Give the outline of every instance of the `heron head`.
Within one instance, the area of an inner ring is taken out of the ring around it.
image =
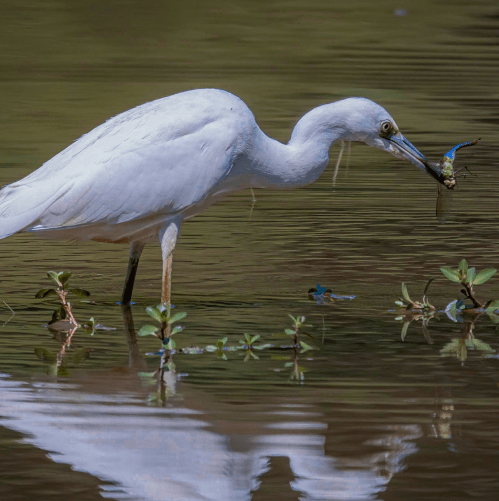
[[[428,170],[426,157],[421,153],[401,134],[395,121],[385,109],[376,103],[364,98],[349,98],[344,101],[350,111],[344,137],[345,140],[360,141],[374,147],[390,153],[396,157],[410,162],[424,170]]]

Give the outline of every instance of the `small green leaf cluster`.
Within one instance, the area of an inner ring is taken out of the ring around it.
[[[456,270],[448,266],[439,268],[443,274],[450,280],[457,283],[470,286],[483,284],[489,280],[497,271],[495,268],[487,268],[477,273],[474,267],[469,268],[466,259],[463,259]]]
[[[421,302],[412,300],[409,295],[407,287],[405,283],[402,283],[402,296],[399,300],[395,301],[395,304],[400,307],[406,308],[408,310],[435,310],[434,306],[430,304],[427,298],[427,293],[430,285],[434,279],[428,280],[423,293],[423,298]]]
[[[215,345],[210,345],[206,346],[205,350],[209,352],[216,352],[218,357],[224,359],[222,360],[227,360],[227,356],[223,351],[229,349],[225,347],[225,346],[228,340],[228,336],[217,340]]]
[[[303,316],[299,317],[299,316],[295,317],[290,314],[288,314],[292,321],[293,325],[293,329],[286,328],[284,331],[286,335],[293,336],[295,348],[300,346],[302,349],[301,353],[308,351],[313,349],[313,347],[304,342],[299,340],[299,331],[302,326],[303,328],[306,318]]]
[[[453,282],[461,284],[463,288],[461,291],[464,295],[466,299],[468,299],[473,303],[471,308],[477,309],[484,309],[493,312],[490,308],[493,303],[496,310],[497,308],[494,301],[490,301],[484,305],[475,298],[474,286],[483,284],[489,280],[497,271],[495,268],[488,268],[479,272],[478,273],[474,267],[469,267],[465,258],[459,264],[458,268],[454,269],[448,266],[440,268],[442,272],[447,278]],[[465,309],[470,308],[470,306],[462,308]]]
[[[244,332],[244,338],[240,340],[238,345],[234,346],[226,346],[228,339],[227,337],[217,340],[216,345],[209,345],[205,347],[205,351],[210,352],[216,352],[217,356],[223,360],[227,360],[226,352],[233,352],[242,350],[246,350],[245,362],[251,358],[259,359],[259,357],[254,354],[252,350],[264,350],[273,346],[270,344],[254,344],[261,336],[259,335],[252,336]]]
[[[41,299],[54,295],[58,297],[61,302],[61,306],[55,310],[49,325],[55,324],[61,320],[67,319],[73,324],[74,328],[78,327],[79,325],[73,316],[71,303],[67,301],[68,292],[81,297],[87,297],[91,295],[89,291],[79,288],[68,288],[68,282],[73,273],[61,271],[61,272],[50,271],[46,273],[48,277],[58,288],[47,288],[39,290],[35,295],[35,298]],[[94,332],[94,325],[92,322],[92,335]]]
[[[70,272],[66,272],[62,271],[58,273],[54,271],[48,271],[47,274],[48,278],[57,285],[57,289],[51,288],[47,288],[39,290],[36,294],[34,298],[43,298],[47,297],[51,295],[55,295],[59,296],[61,291],[65,291],[70,292],[78,296],[82,297],[86,297],[90,296],[90,292],[80,288],[67,289],[69,279],[73,274]]]
[[[273,346],[269,344],[265,344],[255,345],[255,342],[262,336],[258,335],[252,336],[244,332],[244,339],[239,340],[240,348],[246,350],[245,355],[245,362],[251,358],[258,359],[260,358],[254,353],[254,350],[263,350]]]
[[[171,312],[171,306],[168,304],[160,304],[156,306],[148,306],[145,311],[155,320],[159,323],[159,326],[147,325],[143,326],[138,333],[139,336],[145,336],[152,335],[162,340],[164,348],[171,350],[175,348],[176,344],[171,338],[174,335],[182,331],[184,327],[177,325],[169,333],[169,328],[172,324],[181,320],[188,314],[185,312],[179,312],[172,315]]]
[[[239,340],[239,343],[248,348],[248,349],[252,349],[254,344],[261,336],[259,335],[252,336],[246,333],[244,333],[244,338],[243,340]]]
[[[91,336],[92,335],[95,333],[96,324],[93,317],[92,317],[87,321],[85,322],[84,326],[87,330],[88,334],[89,332]]]

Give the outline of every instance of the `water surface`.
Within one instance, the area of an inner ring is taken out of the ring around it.
[[[220,2],[214,7],[192,0],[175,7],[153,0],[144,2],[30,2],[5,6],[0,33],[0,185],[22,178],[82,134],[116,114],[137,104],[194,87],[220,87],[235,93],[248,103],[266,134],[285,142],[299,117],[314,106],[355,94],[374,99],[388,109],[405,135],[434,160],[456,143],[482,137],[481,145],[460,151],[456,164],[469,166],[474,175],[460,181],[449,223],[440,225],[434,215],[436,188],[431,177],[383,153],[356,143],[345,153],[334,184],[333,175],[338,146],[333,146],[330,165],[316,184],[291,192],[257,191],[254,206],[249,192],[236,193],[184,225],[174,259],[173,300],[178,310],[187,312],[178,347],[206,346],[225,336],[235,346],[244,332],[261,335],[261,341],[276,346],[245,362],[242,352],[229,353],[227,362],[212,354],[174,355],[175,371],[167,373],[159,392],[151,375],[159,365],[159,358],[145,355],[159,348],[152,338],[133,338],[117,305],[129,253],[125,245],[55,243],[20,234],[1,242],[0,323],[1,499],[75,499],[243,500],[495,499],[499,482],[495,464],[499,444],[497,351],[468,350],[466,360],[442,355],[442,349],[465,329],[442,315],[429,323],[430,339],[425,338],[420,322],[412,322],[402,343],[401,323],[391,311],[404,280],[413,296],[420,296],[427,278],[439,276],[439,266],[456,265],[463,257],[478,268],[497,265],[497,149],[498,11],[493,1],[478,4],[424,2],[373,6],[371,2]],[[49,269],[73,271],[73,285],[91,290],[94,304],[78,303],[74,312],[82,321],[90,317],[117,330],[89,334],[78,330],[58,362],[57,356],[67,339],[44,328],[56,303],[32,299],[37,289],[49,285],[44,275]],[[160,248],[153,242],[143,253],[135,289],[134,323],[138,327],[150,321],[143,308],[158,301],[161,283]],[[290,341],[281,334],[290,324],[289,313],[307,316],[306,341],[317,349],[298,357],[299,377],[293,380],[293,352],[276,349]],[[356,295],[356,299],[323,306],[307,300],[307,290],[319,282],[339,294]],[[442,277],[431,286],[430,300],[441,309],[460,292]],[[498,351],[496,324],[482,316],[473,328],[476,338]],[[499,298],[497,278],[476,289],[482,299]]]

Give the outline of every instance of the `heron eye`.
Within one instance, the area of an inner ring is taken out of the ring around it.
[[[385,134],[390,132],[392,128],[392,126],[391,122],[387,121],[381,124],[381,133]]]

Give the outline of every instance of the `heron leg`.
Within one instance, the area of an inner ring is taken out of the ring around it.
[[[171,305],[171,279],[172,269],[173,253],[179,233],[179,223],[176,221],[171,221],[160,231],[159,235],[162,251],[163,269],[162,292],[161,303]]]
[[[171,305],[171,276],[172,272],[173,252],[167,257],[167,259],[163,261],[163,270],[162,293],[162,297],[161,301],[163,304],[167,304]]]
[[[130,251],[129,262],[124,286],[121,301],[122,305],[130,303],[137,269],[140,257],[145,245],[145,241],[134,241],[130,243]]]

